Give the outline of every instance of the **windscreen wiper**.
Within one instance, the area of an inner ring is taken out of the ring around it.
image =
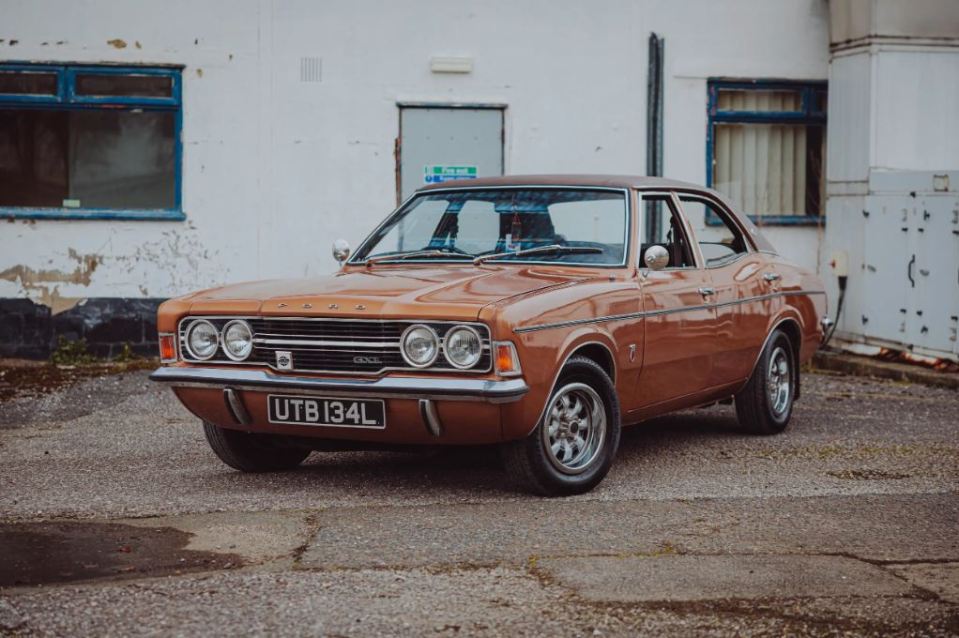
[[[479,264],[489,260],[501,259],[508,257],[518,257],[530,255],[555,253],[560,254],[576,254],[603,253],[602,249],[597,247],[577,246],[567,246],[556,244],[541,246],[513,252],[503,252],[479,256],[473,259],[473,264]]]
[[[472,259],[472,255],[445,250],[433,249],[428,250],[421,250],[383,255],[367,258],[364,263],[368,266],[379,262],[397,260],[402,260],[414,258],[431,257],[451,257],[465,259]]]

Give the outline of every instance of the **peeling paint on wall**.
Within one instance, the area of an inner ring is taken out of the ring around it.
[[[227,266],[222,273],[212,273],[209,269],[213,259],[220,251],[210,251],[197,236],[195,227],[188,222],[188,228],[161,232],[161,238],[156,241],[149,241],[136,246],[131,254],[113,256],[110,260],[124,265],[131,270],[137,270],[145,266],[152,272],[163,273],[169,280],[162,287],[183,295],[196,288],[208,286],[211,280],[224,280],[229,270]],[[140,285],[140,291],[146,296],[146,288]]]
[[[103,261],[103,257],[99,255],[84,255],[71,248],[68,252],[68,258],[77,262],[77,267],[71,272],[58,269],[37,269],[21,264],[15,265],[0,272],[0,279],[17,283],[28,297],[39,303],[50,307],[54,314],[72,308],[82,297],[62,297],[58,289],[61,284],[71,284],[85,286],[91,285],[93,275],[97,268]]]

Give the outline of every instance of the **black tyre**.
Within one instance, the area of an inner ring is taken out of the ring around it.
[[[533,492],[549,496],[573,495],[589,491],[602,481],[612,465],[620,440],[620,409],[614,385],[604,370],[592,360],[582,357],[572,357],[563,369],[540,423],[527,438],[502,444],[501,453],[507,472],[513,480]]]
[[[218,427],[205,421],[203,425],[206,438],[210,446],[221,461],[232,468],[245,472],[269,472],[287,470],[296,467],[309,456],[311,450],[284,444],[283,437],[261,434],[255,434]]]
[[[799,370],[795,364],[792,345],[788,336],[780,330],[776,330],[768,340],[752,376],[744,387],[735,397],[736,410],[739,423],[744,430],[752,434],[768,435],[780,433],[787,427],[791,416],[798,379]]]

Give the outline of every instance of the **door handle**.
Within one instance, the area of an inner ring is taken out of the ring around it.
[[[710,296],[715,295],[715,289],[711,287],[700,287],[698,290],[701,295],[705,298],[707,298]]]
[[[763,279],[767,282],[772,282],[777,281],[781,279],[781,275],[777,273],[773,272],[765,272],[763,275]]]

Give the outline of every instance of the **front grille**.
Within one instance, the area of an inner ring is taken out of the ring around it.
[[[268,366],[277,370],[277,351],[290,352],[292,360],[292,371],[365,374],[375,374],[394,369],[424,370],[408,366],[400,352],[400,337],[410,325],[419,324],[428,325],[436,331],[440,338],[440,353],[433,365],[425,370],[463,372],[447,362],[442,352],[445,335],[453,326],[465,324],[457,322],[278,318],[249,318],[248,321],[254,334],[254,348],[252,354],[242,364]],[[469,323],[483,338],[483,352],[477,365],[470,372],[489,372],[492,361],[489,330],[484,324]],[[179,327],[180,351],[187,361],[193,361],[185,345],[186,329],[193,320],[202,318],[210,321],[220,330],[227,321],[238,317],[190,317],[181,321]],[[235,364],[219,349],[216,355],[207,362]]]

